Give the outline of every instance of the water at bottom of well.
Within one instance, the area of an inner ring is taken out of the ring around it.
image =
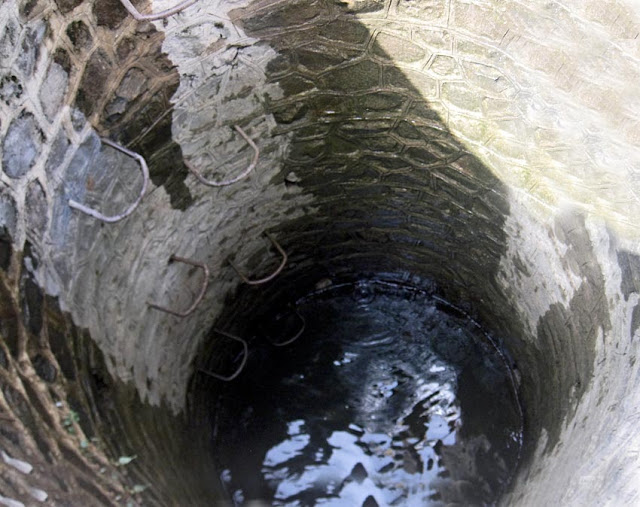
[[[522,416],[511,374],[505,361],[486,334],[475,323],[419,290],[373,281],[339,286],[310,295],[297,303],[297,311],[306,321],[305,331],[296,342],[284,348],[264,348],[253,354],[245,372],[236,382],[223,386],[217,404],[214,428],[214,452],[221,471],[220,478],[233,504],[241,505],[258,500],[270,505],[365,505],[492,505],[512,478],[522,443]],[[285,341],[286,336],[271,341]]]

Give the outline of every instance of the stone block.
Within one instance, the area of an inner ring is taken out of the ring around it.
[[[116,90],[115,95],[109,102],[105,108],[105,113],[110,121],[116,119],[126,112],[130,103],[141,95],[148,87],[148,80],[143,71],[138,68],[131,68],[125,75]]]
[[[5,226],[0,226],[0,269],[5,270],[5,271],[9,268],[11,260],[13,250],[12,245],[12,238]]]
[[[351,55],[346,53],[325,53],[321,47],[319,51],[316,47],[312,50],[306,48],[304,49],[299,49],[296,53],[298,65],[303,67],[306,71],[314,73],[322,72],[343,63],[354,56],[359,55],[360,51]],[[277,65],[269,66],[268,70],[272,71],[270,75],[274,75],[287,71],[286,62],[281,57],[277,58]]]
[[[19,11],[21,18],[25,20],[35,17],[42,13],[47,7],[47,2],[39,0],[26,0],[21,3]]]
[[[416,62],[425,58],[426,52],[419,46],[407,40],[390,33],[380,33],[376,38],[372,50],[374,54],[387,60],[395,62],[410,63]]]
[[[43,110],[48,120],[53,120],[60,108],[67,90],[69,76],[61,66],[54,62],[49,67],[47,74],[40,90],[39,97]]]
[[[81,202],[86,190],[86,184],[87,174],[99,153],[101,146],[101,142],[97,135],[91,134],[79,147],[71,161],[65,172],[65,193],[68,198]]]
[[[445,0],[399,0],[397,8],[399,14],[410,17],[418,18],[422,21],[433,21],[441,19],[446,15],[448,2]]]
[[[304,102],[297,102],[288,104],[275,108],[273,112],[274,117],[278,123],[285,124],[290,124],[304,117],[308,111],[308,108]]]
[[[72,222],[79,212],[71,210],[67,202],[71,199],[83,203],[86,192],[86,179],[89,168],[96,158],[101,146],[100,139],[94,134],[87,138],[75,153],[65,172],[63,188],[58,190],[53,209],[50,231],[50,235],[55,245],[60,247],[71,242],[67,236],[71,230]]]
[[[117,46],[116,51],[117,56],[120,61],[124,61],[131,53],[135,48],[136,44],[135,43],[135,39],[131,37],[125,37],[119,42]]]
[[[53,141],[51,149],[47,160],[45,164],[45,170],[48,175],[52,175],[55,171],[62,163],[70,143],[63,129],[60,129]]]
[[[398,136],[409,141],[414,141],[422,139],[421,132],[413,125],[409,122],[405,120],[399,122],[393,131]]]
[[[430,149],[421,148],[415,147],[410,147],[405,151],[405,155],[409,161],[413,163],[418,164],[418,166],[427,166],[435,164],[442,163],[443,160],[440,158],[439,154]]]
[[[262,12],[258,15],[243,20],[244,28],[249,32],[253,32],[272,29],[274,28],[281,29],[284,27],[300,25],[317,17],[322,13],[324,6],[317,0],[296,0],[298,1],[284,2]]]
[[[282,78],[279,83],[287,97],[294,95],[300,94],[312,90],[315,86],[313,81],[298,75],[292,75]]]
[[[71,11],[81,4],[83,0],[55,0],[55,4],[56,3],[61,13],[65,14]]]
[[[79,52],[89,49],[93,44],[93,37],[87,25],[81,20],[77,20],[72,22],[67,26],[66,33],[75,50]]]
[[[30,112],[24,112],[11,122],[3,143],[3,152],[2,157],[3,169],[7,176],[16,179],[25,175],[34,164],[42,149],[42,144],[45,140],[44,135],[38,126],[34,117]]]
[[[331,71],[324,76],[324,80],[326,84],[326,88],[338,91],[352,92],[352,91],[369,89],[378,86],[380,82],[380,69],[379,65],[371,61],[362,61],[350,66]]]
[[[16,61],[17,67],[27,76],[31,76],[35,70],[41,51],[41,46],[47,31],[48,26],[44,21],[40,21],[32,26],[28,27],[25,31],[22,41],[21,50]]]
[[[467,112],[480,114],[482,111],[482,99],[485,96],[479,93],[475,93],[466,86],[456,82],[446,82],[442,84],[442,98],[450,105]]]
[[[355,106],[357,111],[376,111],[389,113],[390,112],[399,112],[405,104],[406,98],[399,94],[380,92],[375,92],[377,93],[366,94],[355,99]]]
[[[476,36],[485,37],[490,40],[499,41],[509,29],[508,23],[504,16],[497,15],[497,10],[490,5],[484,5],[476,3],[467,3],[462,0],[451,1],[452,5],[451,10],[451,19],[460,29],[468,31]]]
[[[337,20],[323,26],[320,31],[321,36],[331,40],[344,42],[354,44],[362,44],[366,42],[370,33],[366,26],[362,24],[349,21]]]
[[[53,53],[53,61],[57,64],[61,66],[67,74],[71,74],[72,66],[71,59],[69,54],[63,47],[57,47]]]
[[[124,8],[119,0],[104,0],[95,2],[93,3],[93,13],[97,21],[98,26],[106,26],[107,28],[114,29],[118,27],[129,15],[126,9]]]
[[[42,291],[35,281],[32,275],[24,268],[23,269],[20,284],[22,317],[24,324],[34,335],[38,335],[42,327],[43,317],[42,313],[43,297]]]
[[[490,65],[481,64],[473,62],[464,62],[463,63],[468,83],[476,86],[489,93],[496,95],[501,95],[509,97],[515,95],[516,90],[513,85],[500,70]]]
[[[459,78],[463,76],[459,65],[453,57],[446,55],[436,55],[428,68],[436,74],[452,78]]]
[[[17,217],[16,203],[12,196],[10,195],[8,190],[0,187],[0,227],[6,231],[6,235],[10,238],[15,237]]]
[[[18,77],[12,74],[5,74],[0,80],[0,98],[7,106],[12,106],[18,103],[23,94],[23,87]]]
[[[1,39],[0,40],[0,63],[4,67],[9,68],[9,61],[13,55],[20,34],[20,30],[16,22],[9,18],[6,25]]]
[[[87,120],[85,114],[81,111],[77,109],[72,108],[70,112],[70,120],[73,127],[76,132],[81,132],[87,124]]]
[[[40,183],[36,179],[28,185],[25,201],[28,228],[39,238],[44,233],[47,223],[48,218],[47,213],[48,209],[45,191]]]
[[[386,66],[384,74],[384,84],[391,87],[398,88],[412,92],[422,98],[436,98],[438,91],[438,86],[437,81],[420,72],[402,69],[391,66]]]
[[[147,89],[147,79],[143,71],[138,68],[130,68],[127,72],[120,83],[116,91],[116,95],[130,101],[134,100]]]
[[[94,112],[96,106],[101,100],[104,94],[106,86],[111,76],[112,66],[108,56],[103,50],[97,49],[91,56],[82,76],[81,83],[76,96],[75,106],[88,117]]]

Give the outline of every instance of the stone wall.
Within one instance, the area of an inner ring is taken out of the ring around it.
[[[527,448],[510,501],[525,505],[637,501],[638,405],[637,372],[638,234],[634,219],[640,205],[636,172],[640,166],[638,10],[629,2],[410,1],[406,0],[201,1],[165,21],[136,22],[118,1],[27,0],[0,5],[0,135],[2,150],[0,181],[0,264],[10,321],[22,323],[3,330],[3,383],[16,389],[18,377],[41,388],[49,413],[72,387],[55,379],[69,361],[81,361],[90,340],[66,354],[67,334],[53,333],[50,320],[60,314],[95,343],[114,399],[134,403],[147,418],[125,409],[110,412],[132,441],[129,447],[107,444],[100,455],[105,464],[137,445],[148,450],[131,469],[136,478],[115,478],[99,492],[111,498],[130,496],[137,478],[161,477],[145,495],[160,504],[215,493],[199,486],[177,488],[179,469],[210,470],[206,456],[196,454],[186,463],[179,444],[163,445],[153,435],[180,434],[195,363],[206,337],[241,282],[227,261],[233,260],[254,277],[270,273],[279,261],[263,231],[271,231],[290,257],[283,275],[255,298],[262,303],[311,288],[318,282],[374,272],[401,279],[432,279],[434,290],[462,307],[500,338],[517,366],[527,420]],[[102,135],[145,157],[152,182],[139,208],[119,223],[105,224],[68,206],[69,198],[113,215],[124,211],[143,185],[138,161],[100,141]],[[179,309],[189,307],[202,282],[201,270],[169,260],[172,254],[206,263],[211,272],[209,289],[195,312],[184,320],[149,307],[149,301]],[[259,160],[250,177],[219,189],[202,185],[187,169],[188,163],[217,181],[239,175],[251,159],[252,149],[232,127],[238,124],[259,147]],[[63,413],[53,417],[53,441],[67,441]],[[34,442],[10,448],[14,454],[45,454]],[[135,4],[144,12],[171,7],[170,1]],[[24,420],[6,391],[2,410]],[[157,464],[158,457],[183,455],[166,468]],[[44,421],[37,420],[23,431],[36,436]],[[150,434],[139,421],[161,421]],[[73,461],[69,456],[54,453],[53,463]],[[39,486],[53,492],[59,486],[48,483]]]

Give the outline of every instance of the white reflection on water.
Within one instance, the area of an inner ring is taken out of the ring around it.
[[[331,452],[326,457],[322,449],[308,448],[312,439],[305,432],[305,423],[299,419],[288,423],[289,438],[269,449],[263,462],[262,474],[275,490],[274,505],[303,505],[295,498],[306,492],[313,495],[315,504],[332,506],[361,505],[371,495],[380,507],[400,502],[404,505],[422,506],[429,503],[429,497],[436,492],[428,487],[444,469],[438,466],[439,459],[433,447],[439,439],[445,445],[453,445],[456,439],[456,432],[450,428],[450,422],[460,415],[447,401],[454,398],[453,392],[438,385],[439,402],[421,413],[424,431],[422,435],[412,438],[401,437],[400,433],[408,429],[401,419],[390,433],[369,432],[352,423],[343,431],[333,431],[327,440]],[[315,458],[296,462],[292,467],[292,459],[303,455]],[[448,409],[448,417],[443,414],[443,403]],[[423,388],[434,387],[427,384]]]
[[[268,451],[263,463],[265,467],[273,467],[285,462],[300,454],[300,451],[308,445],[310,438],[308,435],[300,434],[300,430],[304,423],[302,420],[296,420],[288,423],[288,434],[292,437],[273,447]]]

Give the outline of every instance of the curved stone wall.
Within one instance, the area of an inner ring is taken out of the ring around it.
[[[638,12],[631,2],[535,2],[370,0],[232,1],[199,2],[163,21],[135,21],[118,1],[31,0],[0,5],[0,138],[3,142],[0,181],[0,251],[2,314],[0,445],[8,455],[34,464],[36,471],[22,476],[10,463],[0,464],[7,498],[30,502],[36,488],[55,502],[89,505],[110,503],[205,504],[219,493],[210,478],[217,474],[202,443],[207,441],[203,411],[189,402],[199,398],[199,388],[216,389],[193,373],[202,363],[222,371],[224,341],[207,340],[214,325],[242,334],[244,314],[232,310],[235,296],[249,297],[259,314],[320,284],[372,274],[402,281],[429,280],[431,290],[462,308],[500,340],[517,372],[526,425],[525,453],[515,483],[504,504],[638,502],[636,459],[640,443],[635,434],[637,415],[638,236],[634,221],[640,194],[634,175],[638,164]],[[127,218],[109,225],[68,206],[71,199],[109,214],[123,213],[142,187],[139,162],[99,140],[101,135],[145,157],[152,181],[140,206]],[[254,277],[268,275],[280,262],[264,232],[269,232],[289,255],[285,270],[273,281],[247,294],[229,260]],[[194,313],[182,319],[150,307],[149,302],[181,310],[189,307],[202,285],[202,269],[169,260],[172,254],[207,264],[211,283]],[[259,146],[259,159],[249,177],[228,186],[209,188],[188,171],[190,165],[212,180],[234,179],[247,167],[254,151],[236,130],[236,124]],[[171,7],[170,1],[135,4],[142,13]]]

